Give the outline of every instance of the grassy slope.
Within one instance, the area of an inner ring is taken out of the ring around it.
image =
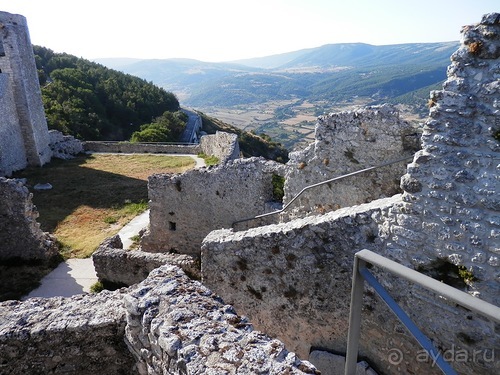
[[[39,219],[42,229],[55,234],[61,245],[64,257],[89,257],[103,239],[117,233],[119,229],[139,213],[147,209],[147,177],[154,173],[179,173],[194,167],[194,160],[189,157],[172,157],[153,155],[97,155],[82,157],[67,161],[55,160],[42,168],[31,168],[16,174],[16,178],[27,178],[30,189],[33,193],[33,200],[40,214]],[[46,191],[33,191],[32,187],[38,183],[49,182],[54,188]]]

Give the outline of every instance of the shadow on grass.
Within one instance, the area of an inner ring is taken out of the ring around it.
[[[148,200],[147,181],[122,175],[89,168],[85,164],[88,157],[83,156],[70,160],[55,160],[41,168],[30,168],[15,174],[14,178],[27,178],[27,186],[33,194],[33,203],[37,206],[40,216],[38,220],[44,231],[53,232],[59,223],[65,219],[81,206],[88,206],[95,209],[117,208],[121,207],[126,203],[136,203]],[[50,190],[35,191],[33,187],[39,183],[49,183],[54,187]]]

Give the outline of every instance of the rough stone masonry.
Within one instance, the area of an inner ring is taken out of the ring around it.
[[[452,56],[443,90],[431,92],[430,111],[422,137],[422,150],[416,153],[401,182],[403,195],[304,219],[237,232],[229,230],[214,231],[205,239],[202,248],[202,281],[230,303],[247,314],[256,327],[281,340],[301,356],[307,356],[311,348],[318,347],[344,353],[346,346],[347,323],[353,256],[356,251],[367,248],[464,290],[499,306],[500,290],[499,236],[500,232],[499,164],[500,96],[500,14],[486,14],[480,23],[463,28],[461,46]],[[379,271],[374,271],[391,294],[460,373],[496,374],[500,372],[500,361],[496,358],[500,344],[500,333],[495,323]],[[390,374],[409,373],[437,373],[430,356],[425,357],[413,338],[368,288],[365,297],[362,322],[360,354],[382,372]]]
[[[0,176],[10,175],[14,171],[24,168],[28,165],[40,166],[50,161],[52,153],[49,146],[49,135],[43,106],[35,61],[26,20],[24,16],[0,12],[0,42],[3,52],[0,56],[0,116],[2,123],[0,130]]]

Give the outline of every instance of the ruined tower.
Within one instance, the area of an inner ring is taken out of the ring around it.
[[[9,175],[14,171],[24,168],[29,165],[40,166],[50,161],[51,156],[48,129],[43,106],[32,46],[25,17],[0,11],[0,176]]]

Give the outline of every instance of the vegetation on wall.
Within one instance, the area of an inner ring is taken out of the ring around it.
[[[35,58],[41,86],[44,105],[49,128],[55,129],[83,140],[124,140],[129,138],[133,132],[138,131],[143,124],[148,124],[159,116],[163,116],[166,111],[179,111],[179,103],[175,95],[164,90],[142,79],[110,69],[96,63],[64,53],[56,53],[44,47],[34,46]]]

